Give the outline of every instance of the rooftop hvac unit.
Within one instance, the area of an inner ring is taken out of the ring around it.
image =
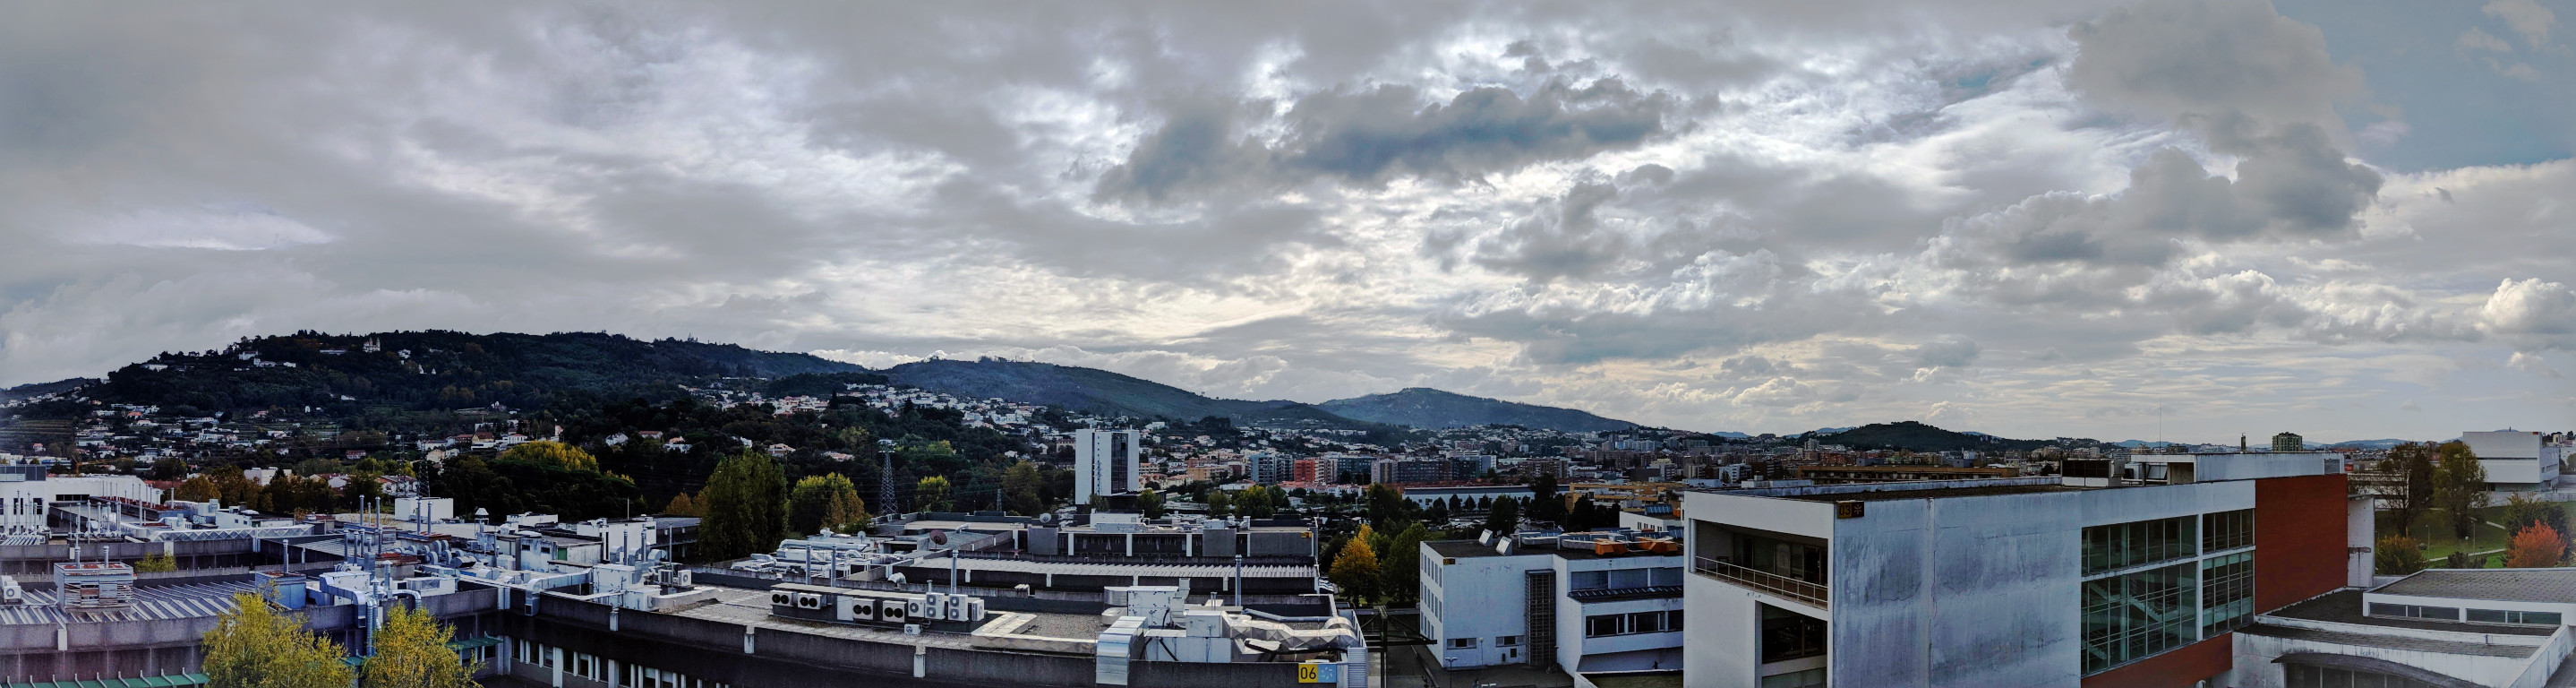
[[[910,617],[909,612],[911,607],[918,603],[907,600],[893,599],[879,600],[880,611],[879,620],[883,622],[894,623],[908,623]]]
[[[874,622],[878,615],[878,605],[875,599],[850,595],[843,595],[838,600],[837,618],[844,621]]]
[[[917,620],[927,620],[934,621],[947,619],[948,601],[950,596],[944,593],[932,592],[925,596],[923,608],[914,614]]]
[[[980,622],[985,618],[986,610],[985,601],[979,597],[967,599],[964,616],[956,620],[971,622]]]
[[[968,621],[967,611],[968,601],[974,598],[966,595],[952,595],[948,598],[942,618],[951,621]]]
[[[795,602],[793,594],[781,591],[774,591],[771,595],[771,601],[773,605],[780,606],[792,606]]]
[[[796,606],[805,609],[818,609],[822,608],[822,599],[820,595],[807,593],[796,595]]]

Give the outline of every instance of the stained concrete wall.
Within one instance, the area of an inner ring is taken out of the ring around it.
[[[2105,490],[1870,502],[1864,517],[1834,520],[1830,567],[1833,586],[1828,669],[1837,685],[1902,686],[2062,686],[2078,682],[2081,669],[2081,531],[2083,527],[2254,507],[2255,482],[2239,481]]]

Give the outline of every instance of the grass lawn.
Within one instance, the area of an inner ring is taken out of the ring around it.
[[[2504,506],[2492,506],[2478,511],[2481,521],[2473,537],[2465,541],[2454,537],[2445,515],[2437,511],[2418,519],[2408,533],[2422,544],[2427,562],[2436,567],[2442,566],[2444,561],[2452,552],[2463,551],[2471,553],[2490,552],[2478,565],[2489,567],[2500,566],[2502,550],[2507,547],[2510,536],[2503,528],[2491,523],[2503,516]],[[2389,514],[2383,511],[2377,514],[2378,534],[2382,536],[2396,533]],[[2570,504],[2558,503],[2557,508],[2568,509]]]

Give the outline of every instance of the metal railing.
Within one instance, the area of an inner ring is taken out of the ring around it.
[[[1742,566],[1715,557],[1696,557],[1693,566],[1695,572],[1734,581],[1765,592],[1810,604],[1821,609],[1828,607],[1828,588],[1824,585]]]

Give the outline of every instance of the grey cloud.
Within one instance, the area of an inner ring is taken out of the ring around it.
[[[1630,248],[1631,238],[1616,231],[1601,228],[1597,213],[1602,205],[1617,198],[1618,190],[1608,184],[1585,183],[1569,188],[1562,197],[1541,205],[1540,211],[1478,244],[1472,261],[1481,266],[1543,282],[1564,278],[1591,278],[1614,266]]]
[[[1916,347],[1910,352],[1923,367],[1944,368],[1962,368],[1973,364],[1982,351],[1974,340],[1954,339],[1925,343]]]
[[[2359,70],[2335,63],[2326,50],[2324,35],[2315,27],[2280,16],[2266,0],[2163,0],[2113,11],[2099,21],[2078,24],[2068,33],[2081,47],[2066,77],[2070,85],[2099,103],[2169,117],[2203,130],[2215,146],[2234,149],[2271,128],[2300,122],[2341,129],[2333,104],[2362,95],[2366,88]]]
[[[1615,78],[1601,78],[1579,87],[1563,80],[1551,80],[1525,95],[1501,86],[1475,86],[1442,103],[1425,104],[1421,88],[1386,83],[1369,89],[1334,89],[1303,96],[1281,116],[1291,134],[1275,148],[1240,140],[1232,122],[1220,111],[1197,108],[1174,112],[1159,130],[1140,141],[1124,163],[1102,175],[1094,197],[1162,199],[1177,190],[1219,185],[1245,176],[1260,184],[1286,185],[1324,176],[1371,187],[1403,174],[1455,182],[1548,160],[1580,159],[1602,151],[1630,148],[1664,132],[1663,116],[1673,102],[1669,94],[1639,92]]]
[[[2266,238],[2281,239],[2327,236],[2348,232],[2383,183],[2380,176],[2366,167],[2345,163],[2313,125],[2288,126],[2286,134],[2266,140],[2255,153],[2238,164],[2238,180],[2210,174],[2190,156],[2172,149],[2160,150],[2131,172],[2131,187],[2115,195],[2091,199],[2058,193],[2035,197],[2008,209],[1954,223],[1947,238],[1936,242],[1937,252],[1953,265],[2072,263],[2161,266],[2178,253],[2177,239],[2192,238],[2218,243]]]

